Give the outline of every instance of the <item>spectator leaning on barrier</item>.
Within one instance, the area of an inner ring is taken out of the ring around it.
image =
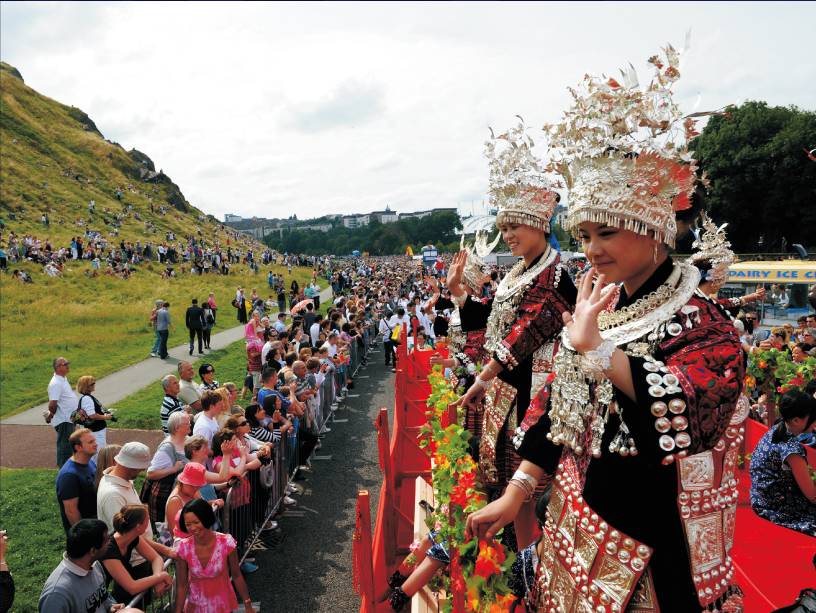
[[[154,588],[157,594],[162,594],[172,586],[173,578],[164,570],[163,560],[142,536],[151,522],[144,504],[139,504],[125,505],[113,518],[114,532],[111,536],[104,551],[99,557],[107,577],[113,580],[113,598],[120,602],[129,602],[136,594]],[[129,561],[134,550],[148,561],[150,573],[146,576],[142,573],[135,573]]]
[[[169,436],[159,444],[147,470],[147,477],[142,489],[141,500],[148,505],[150,518],[154,523],[164,521],[164,514],[166,502],[173,488],[177,476],[188,462],[185,453],[186,438],[190,430],[190,414],[178,411],[170,415],[167,424]]]
[[[202,435],[210,445],[213,437],[219,428],[216,417],[222,409],[223,399],[217,392],[208,390],[204,392],[201,398],[201,405],[202,411],[197,417],[193,430],[193,435]]]
[[[124,445],[114,459],[114,466],[105,470],[99,483],[97,494],[97,517],[113,530],[113,517],[127,504],[141,504],[140,498],[133,486],[133,482],[150,464],[150,452],[147,446],[138,442],[129,442]],[[164,557],[174,557],[172,550],[154,541],[152,527],[148,526],[144,536],[156,551]],[[134,551],[131,560],[135,572],[149,571],[149,567],[138,553]]]
[[[96,519],[83,519],[72,526],[67,533],[66,550],[63,559],[50,575],[46,581],[39,599],[39,613],[106,613],[120,610],[124,605],[117,605],[107,589],[107,581],[103,568],[98,561],[106,549],[109,541],[109,531],[104,522]]]
[[[95,480],[96,470],[96,465],[92,458],[97,454],[97,442],[92,432],[85,428],[79,428],[70,435],[69,441],[73,449],[73,454],[63,465],[58,473],[56,481],[56,490],[63,526],[66,534],[70,527],[82,519],[93,519],[97,517]]]
[[[65,357],[58,357],[53,362],[54,374],[48,386],[48,396],[49,400],[47,412],[44,417],[47,424],[51,424],[57,432],[56,458],[57,466],[61,467],[73,452],[69,441],[69,437],[76,427],[71,420],[71,413],[78,407],[78,399],[67,379],[67,375],[71,364]]]
[[[194,372],[192,364],[186,361],[181,361],[177,367],[180,379],[178,397],[184,404],[189,406],[192,412],[196,413],[202,410],[201,401],[201,392],[198,385],[193,380]]]

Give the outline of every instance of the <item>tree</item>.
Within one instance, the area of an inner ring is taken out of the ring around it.
[[[769,107],[766,102],[748,101],[739,107],[729,108],[727,113],[712,117],[702,132],[690,145],[711,183],[708,197],[712,218],[718,223],[729,223],[728,236],[736,252],[750,252],[759,250],[759,238],[763,237],[761,251],[782,251],[783,237],[789,249],[793,243],[802,243],[806,248],[816,246],[816,164],[806,153],[816,147],[816,113],[792,107]]]
[[[340,255],[347,254],[354,250],[367,251],[373,255],[391,255],[404,253],[406,245],[410,244],[415,248],[431,242],[437,246],[454,244],[458,243],[455,231],[459,226],[458,214],[448,211],[439,211],[420,219],[410,218],[387,224],[374,220],[367,226],[351,229],[341,226],[334,227],[329,233],[299,230],[295,227],[279,236],[276,234],[268,236],[264,239],[267,245],[281,252],[302,253],[313,255],[333,254]]]

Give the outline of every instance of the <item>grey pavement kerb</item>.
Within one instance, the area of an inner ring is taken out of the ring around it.
[[[167,359],[149,358],[106,376],[98,379],[96,385],[95,396],[104,399],[105,406],[110,406],[149,385],[167,374],[176,372],[178,363],[183,360],[198,359],[198,355],[189,356],[189,344],[185,343],[169,350]],[[43,418],[43,413],[47,408],[47,403],[43,403],[25,411],[2,420],[0,424],[25,425],[46,425]],[[244,337],[244,325],[240,325],[218,333],[212,336],[210,345],[212,350],[222,349]],[[325,288],[320,295],[321,304],[332,298],[331,288]]]

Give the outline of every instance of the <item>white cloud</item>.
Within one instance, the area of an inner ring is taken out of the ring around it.
[[[0,56],[19,69],[28,83],[43,94],[86,111],[106,137],[146,153],[178,183],[190,201],[209,213],[300,217],[381,209],[387,204],[402,211],[460,204],[466,209],[482,200],[488,177],[482,150],[488,126],[504,130],[519,113],[534,127],[557,119],[568,99],[566,87],[576,84],[585,72],[614,74],[630,60],[647,79],[645,59],[669,40],[681,47],[687,27],[692,26],[692,43],[677,90],[682,104],[710,110],[738,100],[755,99],[813,109],[816,62],[802,47],[816,18],[813,3],[362,3],[0,3]]]

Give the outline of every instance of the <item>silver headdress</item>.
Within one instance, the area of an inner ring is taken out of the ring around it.
[[[460,242],[460,248],[467,251],[468,255],[463,274],[465,284],[473,290],[478,292],[481,288],[482,280],[486,273],[486,265],[484,262],[484,258],[491,253],[498,243],[501,235],[497,233],[496,237],[488,244],[488,232],[484,230],[480,230],[475,233],[474,243],[470,246],[466,246],[464,234]]]
[[[527,132],[522,118],[518,116],[520,121],[517,126],[498,136],[490,129],[491,139],[485,143],[485,155],[489,161],[489,194],[491,205],[498,209],[496,223],[516,223],[537,228],[546,232],[550,232],[550,221],[559,196],[553,189],[554,185],[547,175],[547,171],[541,161],[531,150],[536,145]]]
[[[729,267],[737,260],[726,237],[725,230],[727,223],[718,227],[704,212],[701,216],[702,228],[695,230],[695,240],[692,246],[696,251],[690,258],[688,262],[699,267],[711,266],[708,270],[703,273],[703,279],[711,283],[716,291],[728,280]]]
[[[550,139],[551,168],[564,177],[571,196],[566,222],[568,229],[575,231],[580,223],[588,221],[613,225],[644,235],[649,235],[673,247],[677,231],[675,212],[689,208],[696,177],[696,163],[688,149],[688,141],[696,135],[694,118],[709,113],[698,113],[684,118],[673,98],[672,86],[679,78],[679,53],[669,44],[660,55],[654,55],[648,60],[654,69],[654,76],[647,88],[641,89],[633,66],[621,71],[621,81],[611,78],[586,75],[578,88],[570,88],[573,104],[559,124],[543,126]]]

